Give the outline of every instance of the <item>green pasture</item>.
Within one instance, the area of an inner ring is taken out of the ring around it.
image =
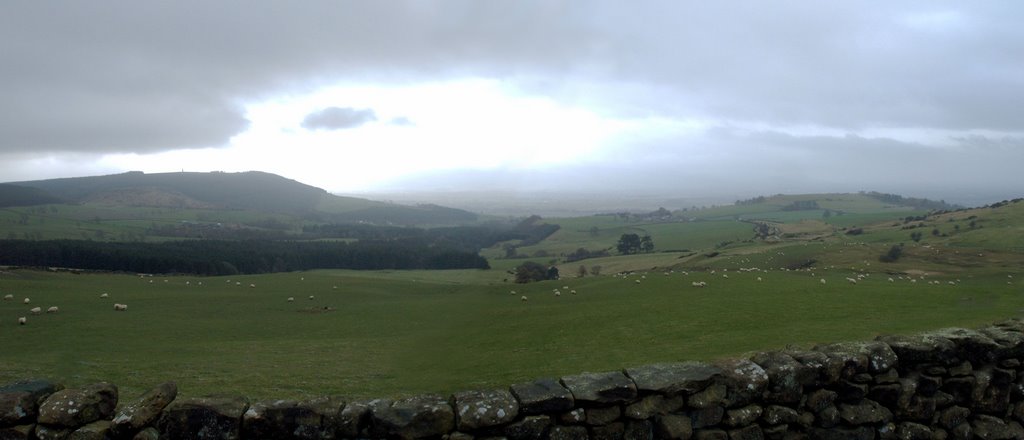
[[[715,271],[639,271],[625,277],[607,275],[521,285],[500,282],[501,271],[389,272],[320,271],[241,277],[140,277],[128,275],[54,273],[17,270],[0,272],[0,294],[14,293],[16,301],[0,301],[0,383],[28,377],[52,378],[73,386],[107,379],[119,385],[124,395],[135,395],[162,381],[176,380],[183,394],[237,393],[256,398],[284,398],[328,394],[379,397],[497,387],[542,377],[610,370],[656,362],[713,359],[794,345],[804,347],[832,341],[869,339],[883,333],[902,333],[951,326],[976,326],[1019,315],[1024,299],[1016,273],[958,274],[961,284],[947,285],[955,276],[934,276],[942,285],[888,281],[884,272],[875,272],[855,286],[843,280],[857,272],[845,268],[817,269],[814,275],[804,272],[739,273],[756,254],[734,256]],[[29,306],[60,306],[58,314],[27,315]],[[129,305],[128,312],[114,312],[115,301]],[[17,326],[17,316],[28,316],[28,326]],[[707,281],[707,288],[693,288],[692,281]],[[23,296],[33,299],[30,305],[21,304]]]

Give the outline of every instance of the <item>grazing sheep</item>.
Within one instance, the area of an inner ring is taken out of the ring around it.
[[[25,304],[29,304],[31,302],[30,298],[26,298],[28,297],[24,298],[23,303]]]
[[[523,295],[522,297],[521,295],[521,301],[525,302],[529,300],[528,299],[527,296]]]
[[[114,310],[117,311],[127,311],[127,305],[125,304],[114,303]]]
[[[289,302],[294,302],[294,297],[288,297],[287,300]]]
[[[917,279],[910,279],[911,284],[912,283],[916,283],[917,281]]]
[[[706,283],[702,281],[698,282],[694,281],[696,282],[691,282],[691,285],[694,287],[706,287]]]
[[[109,296],[109,294],[107,293],[102,293],[100,296],[100,298],[108,298]]]
[[[50,306],[46,311],[46,313],[58,313],[59,310],[57,306]]]
[[[761,277],[757,277],[756,279],[759,283],[760,281],[761,283],[762,279]]]
[[[727,274],[723,274],[722,277],[727,279],[728,278],[729,278]]]
[[[827,281],[823,278],[822,278],[819,280],[820,284],[824,284],[823,285],[827,283]]]
[[[642,282],[639,280],[635,280],[635,284],[639,284]]]
[[[314,295],[311,295],[307,298],[310,300],[314,300],[315,296],[314,298]]]
[[[892,283],[893,281],[894,283],[894,279],[890,277],[888,278],[888,282]]]
[[[857,279],[853,278],[851,278],[847,277],[846,279],[849,283],[853,284],[857,284]]]
[[[516,293],[516,291],[514,290],[510,290],[510,294],[513,295],[517,294]]]
[[[14,300],[12,299],[14,298],[13,294],[8,294],[3,297],[3,300],[8,301]]]
[[[570,290],[570,293],[574,295],[578,293],[577,292],[576,290]]]
[[[559,291],[557,291],[553,294],[557,297],[560,297],[561,296],[561,292]]]
[[[27,323],[27,318],[25,317],[19,317],[18,320],[19,325],[26,325]]]
[[[41,307],[35,307],[29,310],[31,314],[36,315],[40,314],[42,311]]]

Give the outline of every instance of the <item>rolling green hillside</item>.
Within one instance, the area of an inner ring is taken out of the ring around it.
[[[37,188],[28,187],[9,184],[0,184],[0,207],[27,206],[56,203],[62,202],[63,200]]]
[[[152,241],[187,238],[281,238],[281,234],[295,234],[308,224],[353,223],[430,226],[470,224],[477,221],[477,215],[466,211],[434,205],[409,206],[330,194],[324,190],[272,174],[259,172],[229,173],[171,173],[149,174],[132,172],[114,175],[42,180],[0,185],[0,237],[11,239],[82,239],[116,241]]]

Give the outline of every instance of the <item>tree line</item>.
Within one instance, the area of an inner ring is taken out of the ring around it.
[[[79,240],[58,240],[40,241],[18,240],[0,240],[0,265],[58,267],[143,273],[186,273],[200,275],[227,275],[278,272],[328,268],[368,270],[391,269],[461,269],[470,268],[489,269],[489,262],[477,253],[453,247],[427,245],[414,240],[363,240],[349,243],[329,242],[251,240],[235,241],[213,240],[193,240],[156,243],[118,242],[102,242]]]

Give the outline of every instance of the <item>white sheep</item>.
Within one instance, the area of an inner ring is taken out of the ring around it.
[[[23,303],[24,304],[29,304],[31,302],[30,298],[26,298],[28,297],[24,298]]]
[[[826,279],[822,278],[819,280],[820,284],[824,284],[823,285],[827,283]]]
[[[575,290],[570,290],[570,292],[572,295],[576,295],[577,293],[577,291]]]
[[[251,288],[255,288],[256,286],[256,285],[251,283],[250,285],[249,283],[249,287]]]
[[[315,296],[314,298],[314,295],[311,295],[307,298],[310,300],[314,300]]]
[[[561,296],[561,292],[559,291],[557,291],[553,294],[557,297],[560,297]]]
[[[890,277],[888,278],[888,282],[892,283],[893,281],[894,283],[894,279]]]
[[[521,301],[525,302],[529,300],[528,299],[527,296],[523,295],[522,297],[521,295]]]
[[[3,300],[8,301],[14,300],[12,299],[14,298],[13,294],[8,294],[3,297]]]
[[[638,280],[635,280],[635,284],[641,284],[641,282],[638,278]]]
[[[25,317],[19,317],[18,320],[19,325],[26,325],[27,323],[27,318]]]
[[[58,313],[59,310],[57,306],[50,306],[46,311],[46,313]]]
[[[287,300],[289,302],[294,302],[294,297],[288,297]]]
[[[42,311],[41,307],[38,307],[38,306],[29,310],[30,313],[34,315],[37,315],[41,313]]]
[[[510,294],[513,295],[517,294],[516,293],[516,291],[514,290],[510,290]]]
[[[759,283],[760,281],[761,283],[762,279],[761,277],[757,277],[756,279]]]
[[[114,303],[114,310],[117,311],[127,311],[127,305],[125,304]]]
[[[109,297],[109,294],[107,293],[102,293],[100,296],[100,298],[104,298],[104,299]]]
[[[849,283],[853,284],[857,284],[857,279],[853,278],[851,278],[847,277],[846,279]]]

